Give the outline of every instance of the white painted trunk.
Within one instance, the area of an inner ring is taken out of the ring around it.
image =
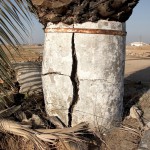
[[[42,78],[45,102],[47,114],[51,116],[54,115],[58,116],[66,124],[72,125],[72,126],[84,121],[89,122],[92,127],[96,127],[101,125],[107,128],[121,121],[122,114],[123,96],[124,65],[125,63],[125,36],[115,35],[96,34],[74,33],[54,33],[50,32],[45,34],[45,42],[43,60]],[[96,23],[87,22],[87,23],[71,25],[69,26],[61,23],[57,25],[49,23],[47,28],[64,28],[101,29],[125,31],[125,24],[119,22],[109,21],[105,21],[103,20]]]

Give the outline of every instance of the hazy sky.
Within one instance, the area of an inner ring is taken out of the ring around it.
[[[127,22],[126,26],[127,28],[127,43],[129,43],[133,41],[140,41],[141,38],[141,41],[148,43],[150,43],[150,0],[140,0],[139,4],[137,5],[133,11],[132,15]]]
[[[127,22],[126,26],[127,28],[127,43],[130,43],[134,41],[140,41],[140,40],[147,43],[150,43],[150,0],[140,0],[139,4],[135,7],[131,17],[130,18]],[[33,43],[43,43],[44,41],[44,33],[42,29],[42,25],[34,18],[33,19],[34,24],[33,26],[32,35],[33,39]]]

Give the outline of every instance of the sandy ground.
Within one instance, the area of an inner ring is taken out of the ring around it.
[[[150,46],[142,47],[136,47],[130,46],[130,47],[128,46],[126,50],[126,60],[125,73],[125,77],[127,77],[129,79],[137,81],[150,82]]]
[[[125,69],[125,77],[127,77],[129,79],[137,81],[150,82],[150,58],[140,58],[131,56],[127,56],[126,60]]]

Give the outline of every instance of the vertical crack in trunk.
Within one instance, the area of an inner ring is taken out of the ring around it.
[[[74,32],[72,35],[72,61],[73,59],[72,68],[71,77],[70,77],[72,82],[73,88],[73,96],[72,101],[69,108],[68,113],[68,127],[71,127],[72,123],[72,115],[74,107],[76,104],[78,100],[79,96],[78,92],[79,90],[79,82],[77,74],[77,69],[78,63],[76,53],[74,38]]]

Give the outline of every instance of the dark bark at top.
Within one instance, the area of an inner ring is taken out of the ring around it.
[[[39,17],[40,22],[44,25],[46,25],[48,21],[49,22],[56,23],[62,22],[66,24],[81,23],[89,21],[94,22],[95,22],[101,19],[107,20],[111,20],[115,21],[124,22],[129,18],[132,13],[133,8],[134,8],[139,1],[140,0],[32,0],[33,5],[34,5],[36,10]]]

